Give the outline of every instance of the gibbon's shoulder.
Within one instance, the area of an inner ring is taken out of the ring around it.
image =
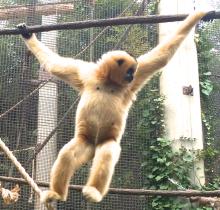
[[[80,79],[85,82],[87,81],[94,76],[97,69],[97,64],[93,62],[89,62],[78,59],[72,59],[71,63],[72,62],[73,62],[75,67],[76,65],[79,71]],[[68,65],[68,62],[65,63]]]

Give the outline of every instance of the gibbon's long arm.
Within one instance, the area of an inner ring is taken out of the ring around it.
[[[209,12],[207,12],[198,11],[191,14],[183,21],[175,32],[151,51],[137,58],[138,65],[136,73],[135,73],[133,82],[131,84],[131,89],[134,93],[140,90],[151,76],[158,70],[166,65],[173,56],[180,45],[185,38],[196,23],[204,16]]]
[[[28,36],[25,32],[26,26],[24,25],[20,25],[17,27],[21,30],[24,30],[24,34],[23,36],[25,43],[28,48],[34,55],[38,60],[42,67],[47,71],[59,78],[63,80],[80,91],[83,87],[84,81],[88,75],[86,71],[90,70],[93,68],[88,68],[93,63],[88,63],[81,60],[77,60],[72,58],[67,58],[59,56],[59,55],[51,50],[41,42],[39,41],[35,35],[36,34],[31,34]],[[86,65],[87,68],[84,67]]]

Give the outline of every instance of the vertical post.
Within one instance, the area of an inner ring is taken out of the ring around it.
[[[93,20],[94,19],[95,11],[95,6],[96,0],[89,0],[88,3],[89,3],[90,13],[90,20]],[[90,62],[94,62],[94,56],[95,58],[94,51],[94,45],[92,45],[90,46],[89,55],[89,60]],[[89,29],[89,43],[91,43],[93,41],[94,37],[94,29],[93,27]],[[86,202],[86,210],[91,210],[92,208],[90,202]]]
[[[38,113],[38,137],[37,142],[41,144],[44,140],[56,126],[57,122],[57,85],[53,82],[49,82],[39,90]],[[49,182],[49,177],[51,169],[56,157],[57,152],[57,148],[56,135],[54,135],[47,144],[38,155],[36,161],[36,180],[41,181]],[[57,31],[52,31],[50,32],[45,32],[41,34],[41,41],[51,49],[56,52],[56,45]],[[50,16],[42,16],[42,25],[47,24],[55,24],[57,21],[57,15],[52,15]],[[44,80],[48,78],[49,74],[42,69],[40,70],[39,79]],[[42,210],[46,208],[39,203],[39,198],[36,198],[35,209]]]
[[[160,81],[161,88],[161,92],[165,97],[165,118],[167,134],[170,139],[175,140],[173,144],[173,149],[177,151],[182,145],[188,149],[197,150],[203,149],[203,143],[202,126],[201,115],[200,94],[199,87],[198,64],[196,47],[194,41],[194,29],[193,29],[168,65],[163,69]],[[159,9],[161,15],[170,14],[185,14],[192,12],[194,8],[193,0],[161,0]],[[199,160],[194,164],[194,168],[192,172],[192,183],[199,185],[203,185],[205,181],[204,168],[204,164],[203,160]],[[159,27],[159,40],[161,41],[168,35],[178,26],[179,22],[173,23],[162,23]],[[188,87],[191,85],[193,89],[193,95],[183,95],[183,89],[184,86]],[[185,141],[180,141],[181,138],[190,139],[196,139]]]
[[[89,1],[90,15],[90,20],[93,20],[94,18],[95,2],[95,0],[91,0]],[[91,45],[90,48],[89,55],[89,59],[92,63],[94,60],[94,45]],[[94,29],[93,27],[89,29],[89,34],[90,32],[89,39],[90,44],[93,40],[94,38]]]

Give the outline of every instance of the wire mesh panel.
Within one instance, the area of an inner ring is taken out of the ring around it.
[[[30,160],[34,151],[51,132],[77,97],[77,93],[72,88],[60,81],[53,80],[44,84],[44,82],[51,77],[41,68],[36,60],[25,47],[22,39],[18,36],[0,36],[1,59],[0,82],[1,87],[0,96],[0,113],[3,113],[24,98],[28,98],[2,118],[1,117],[0,132],[1,138],[9,147],[30,175],[37,181],[49,181],[49,175],[52,164],[60,148],[72,138],[74,134],[75,111],[77,103],[58,128],[49,142],[37,156],[35,161]],[[156,36],[150,37],[156,33],[156,27],[148,25],[137,25],[133,26],[120,26],[75,30],[38,33],[38,38],[52,49],[63,56],[74,57],[88,61],[97,61],[103,53],[115,49],[125,50],[135,56],[139,55],[153,47],[156,42]],[[29,25],[52,24],[84,20],[99,19],[143,14],[147,14],[147,5],[141,2],[128,0],[118,1],[66,1],[58,2],[52,1],[48,2],[26,1],[3,1],[1,10],[6,12],[7,17],[2,17],[1,28],[12,27],[24,21]],[[141,171],[141,158],[140,147],[135,130],[137,123],[141,118],[141,114],[134,107],[128,121],[127,128],[122,141],[122,154],[112,182],[112,187],[139,188],[143,187]],[[58,202],[57,209],[128,209],[132,207],[136,209],[144,209],[147,204],[146,198],[141,196],[108,195],[101,204],[90,204],[83,199],[81,192],[71,190],[66,203]],[[1,202],[1,209],[43,209],[30,187],[21,185],[21,199],[15,204],[7,207]],[[0,175],[12,177],[21,177],[10,161],[1,153]],[[85,184],[91,162],[77,172],[72,181],[73,184]],[[4,187],[13,188],[13,183],[5,183]],[[42,86],[30,96],[28,95],[42,84]]]
[[[201,86],[203,97],[202,103],[204,110],[205,118],[210,124],[210,128],[207,127],[205,123],[204,129],[204,133],[207,143],[206,147],[208,150],[210,141],[212,142],[215,149],[213,150],[215,154],[211,159],[207,158],[206,162],[207,170],[206,176],[209,181],[214,179],[218,179],[220,170],[219,169],[219,157],[218,153],[219,149],[219,139],[220,135],[219,128],[219,116],[220,112],[219,105],[219,66],[220,62],[219,57],[220,53],[219,40],[219,33],[220,21],[216,20],[211,23],[204,25],[202,29],[204,32],[201,37],[202,41],[207,43],[203,45],[202,44],[202,48],[203,49],[199,48],[199,52],[203,51],[204,52],[199,54],[199,66],[201,71],[201,75],[202,81],[201,80],[202,88]],[[210,91],[206,92],[207,88],[211,88]],[[203,85],[207,85],[206,87]]]

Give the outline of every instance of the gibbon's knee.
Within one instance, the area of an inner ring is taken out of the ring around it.
[[[57,183],[61,181],[59,179],[62,173],[61,171],[63,171],[67,174],[64,175],[69,179],[70,177],[74,172],[76,170],[83,164],[87,162],[93,157],[94,153],[94,148],[93,146],[88,144],[83,140],[78,139],[76,140],[72,140],[63,146],[63,147],[60,151],[56,160],[52,168],[51,175],[52,182]]]
[[[108,141],[110,142],[103,143],[102,145],[98,146],[97,151],[97,156],[101,155],[102,159],[101,162],[102,160],[105,161],[113,161],[111,162],[115,165],[118,161],[120,156],[121,148],[119,144],[117,142],[113,141]]]
[[[96,148],[95,156],[93,162],[89,178],[87,184],[87,185],[96,187],[103,195],[105,194],[107,190],[113,175],[115,166],[119,159],[120,155],[121,148],[119,144],[115,141],[111,141],[111,142],[104,143]]]
[[[83,189],[83,194],[86,198],[88,200],[94,202],[100,202],[105,194],[107,193],[114,171],[115,166],[119,159],[121,148],[119,144],[117,142],[113,141],[109,141],[98,146],[96,149],[95,155],[87,184],[86,185]]]
[[[58,159],[59,159],[63,162],[65,162],[69,164],[74,164],[74,167],[78,168],[77,167],[86,162],[92,158],[94,154],[94,147],[86,142],[85,140],[78,139],[76,140],[72,140],[63,146],[58,155]]]
[[[62,200],[65,200],[67,196],[68,190],[68,185],[71,178],[75,171],[83,164],[87,162],[93,157],[94,151],[94,147],[86,142],[86,141],[79,139],[75,140],[73,140],[66,144],[60,151],[58,155],[58,157],[53,166],[51,172],[50,190],[54,192],[58,193]]]

